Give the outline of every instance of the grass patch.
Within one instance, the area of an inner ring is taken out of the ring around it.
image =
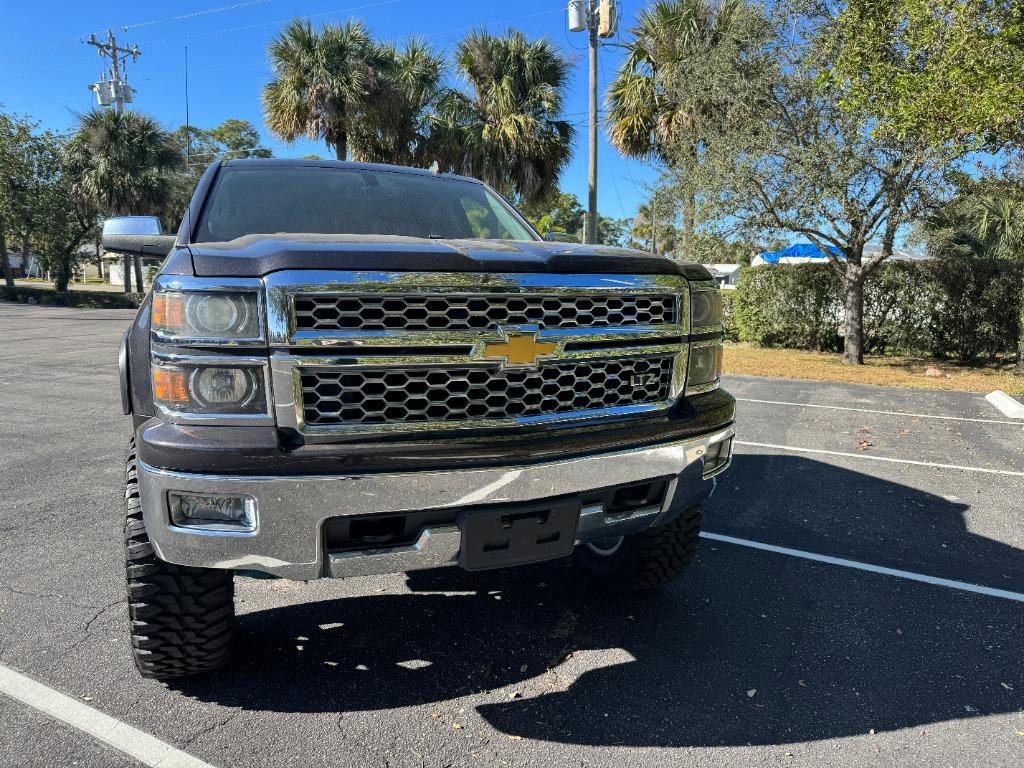
[[[724,372],[735,374],[926,389],[989,393],[998,388],[1012,395],[1024,395],[1024,376],[1015,375],[1013,362],[985,366],[969,366],[928,358],[891,356],[866,356],[864,366],[843,366],[840,354],[769,348],[759,348],[741,344],[727,344],[725,348]],[[928,368],[940,370],[941,376],[925,375]]]

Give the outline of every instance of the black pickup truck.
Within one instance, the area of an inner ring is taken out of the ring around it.
[[[216,669],[230,652],[234,573],[304,580],[409,571],[451,565],[478,570],[573,556],[602,589],[645,589],[665,584],[685,567],[696,549],[702,503],[730,462],[735,400],[720,389],[721,303],[716,283],[704,268],[622,248],[546,242],[503,197],[474,179],[390,166],[320,161],[246,160],[216,163],[204,173],[177,235],[162,235],[150,216],[109,219],[102,239],[107,250],[167,257],[119,350],[123,407],[134,420],[126,474],[126,554],[132,642],[136,664],[144,676],[165,679]]]

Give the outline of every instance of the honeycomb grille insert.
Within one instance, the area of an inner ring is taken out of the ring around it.
[[[480,421],[551,415],[665,402],[669,394],[673,356],[548,363],[534,369],[463,367],[341,370],[335,369],[307,369],[300,371],[304,422],[311,426],[369,425]]]
[[[671,295],[634,295],[550,296],[521,294],[464,296],[426,295],[411,296],[368,295],[364,296],[329,296],[309,295],[295,296],[294,305],[296,331],[372,331],[487,330],[502,325],[537,325],[542,328],[577,328],[669,324],[677,322],[675,297]]]

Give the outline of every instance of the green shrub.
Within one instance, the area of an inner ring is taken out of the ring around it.
[[[991,360],[1001,355],[1014,352],[1020,333],[1020,308],[1024,281],[1024,263],[994,259],[979,259],[954,257],[922,263],[934,294],[931,308],[930,329],[932,353],[971,362],[984,358]]]
[[[872,353],[899,352],[910,354],[927,354],[930,350],[931,344],[929,328],[937,297],[927,273],[918,262],[892,262],[884,263],[868,280],[865,287],[865,350]]]
[[[144,294],[130,294],[96,291],[74,291],[58,292],[52,289],[17,285],[13,289],[7,288],[0,290],[0,298],[23,303],[89,308],[137,308],[143,299]]]
[[[764,346],[798,348],[823,351],[840,349],[841,342],[838,332],[841,321],[841,295],[838,282],[829,269],[820,265],[766,265],[742,270],[733,301],[739,340]]]
[[[722,301],[722,317],[724,333],[724,337],[726,341],[735,342],[739,341],[739,330],[735,315],[734,301],[736,294],[735,290],[730,289],[721,291]]]
[[[1024,299],[1024,262],[951,257],[918,262],[887,262],[870,276],[865,286],[865,349],[872,353],[925,354],[971,362],[1015,353],[1020,337]],[[828,265],[763,265],[743,271],[731,305],[738,339],[759,345],[826,351],[841,350],[844,297],[841,282]]]

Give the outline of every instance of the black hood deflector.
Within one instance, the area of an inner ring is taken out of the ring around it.
[[[708,280],[712,277],[701,265],[679,262],[634,250],[614,247],[526,241],[436,240],[391,236],[292,235],[274,237],[252,235],[223,243],[201,243],[189,245],[196,276],[261,277],[276,271],[302,269],[366,271],[491,272],[650,274],[681,275],[692,280]]]

